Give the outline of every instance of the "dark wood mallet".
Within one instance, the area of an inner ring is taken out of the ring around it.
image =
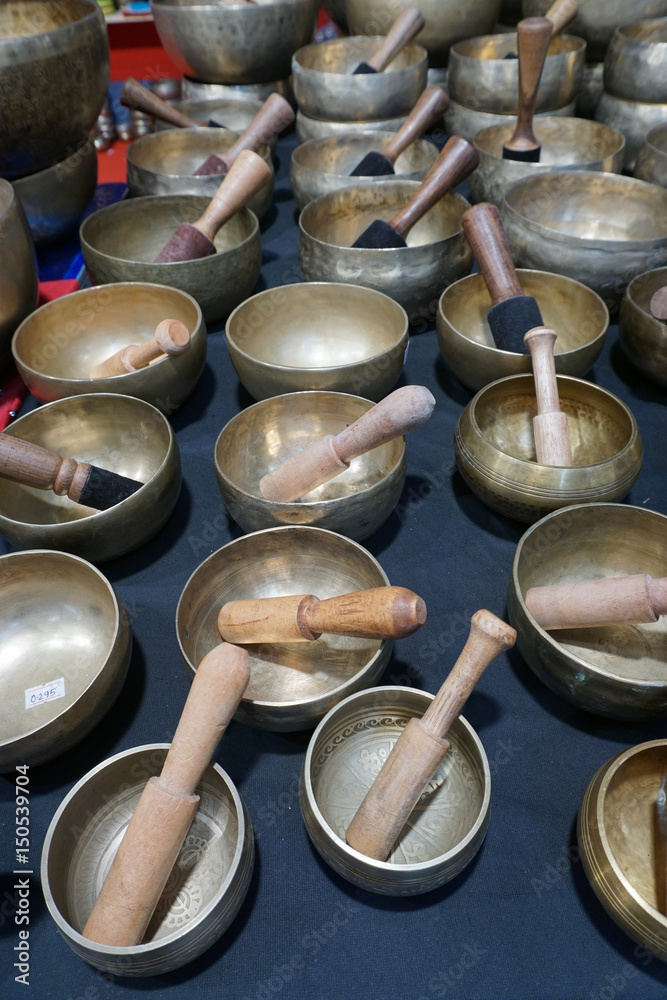
[[[353,75],[378,73],[383,71],[386,67],[396,56],[422,29],[425,23],[424,18],[420,10],[414,7],[407,7],[399,15],[391,27],[379,49],[368,61],[361,62],[353,71]]]
[[[552,27],[552,38],[559,34],[563,29],[576,15],[578,11],[577,0],[555,0],[544,16],[551,21]],[[516,53],[511,52],[507,54],[504,58],[517,58]]]
[[[534,136],[532,124],[538,88],[546,55],[552,35],[552,21],[545,17],[525,18],[517,24],[517,40],[519,63],[519,92],[517,124],[513,134],[503,147],[503,158],[527,162],[539,162],[541,146]]]
[[[120,96],[121,103],[128,108],[142,112],[168,124],[184,128],[201,128],[210,127],[224,128],[223,125],[211,119],[208,124],[191,118],[180,111],[141,84],[134,78],[128,76],[123,85]]]
[[[119,350],[92,369],[90,373],[91,378],[110,377],[136,371],[147,366],[154,360],[163,355],[174,357],[179,355],[189,348],[191,334],[185,324],[175,319],[165,319],[159,323],[152,338],[141,345],[129,345]]]
[[[218,175],[226,173],[242,150],[249,149],[256,152],[263,144],[268,143],[294,121],[295,117],[293,109],[287,100],[277,93],[271,93],[249,125],[232,146],[222,154],[213,153],[193,172],[194,176]]]

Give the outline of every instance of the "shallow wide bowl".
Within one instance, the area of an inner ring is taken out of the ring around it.
[[[295,97],[299,107],[308,117],[328,121],[360,121],[392,118],[408,114],[426,86],[428,60],[426,50],[412,41],[390,63],[382,73],[354,75],[354,70],[359,63],[368,61],[381,45],[384,38],[354,36],[308,45],[296,52],[292,61],[292,78]]]
[[[260,272],[261,256],[259,225],[256,217],[247,207],[235,214],[218,232],[214,241],[218,253],[195,260],[156,264],[152,262],[182,222],[196,222],[210,202],[210,197],[189,195],[161,195],[123,200],[99,210],[86,219],[80,229],[82,253],[92,282],[98,284],[134,281],[169,285],[191,294],[199,304],[206,323],[222,320],[252,292]]]
[[[571,34],[585,39],[587,43],[587,58],[590,62],[604,59],[607,48],[617,27],[632,24],[645,19],[667,15],[667,0],[633,0],[631,5],[624,0],[579,0],[577,14],[567,28]],[[523,0],[523,17],[543,16],[552,4],[553,0]]]
[[[512,115],[490,113],[466,107],[451,100],[444,114],[446,128],[448,135],[460,135],[472,143],[477,133],[495,126],[516,125],[516,117]],[[539,113],[535,116],[537,122],[543,117],[571,117],[575,115],[575,100],[562,107]]]
[[[184,75],[209,83],[234,84],[255,84],[283,80],[289,76],[292,54],[312,40],[318,8],[317,0],[270,0],[261,4],[230,6],[173,0],[152,0],[151,6],[156,28],[162,44],[170,57]]]
[[[638,154],[635,166],[634,176],[639,179],[662,186],[667,188],[667,122],[652,128],[648,134]]]
[[[60,162],[39,172],[14,180],[12,184],[24,208],[35,244],[46,244],[58,239],[76,227],[86,206],[94,194],[97,182],[97,151],[91,139],[81,143],[77,149]]]
[[[637,157],[649,132],[667,120],[667,103],[653,104],[621,99],[603,91],[597,106],[595,114],[596,120],[607,124],[624,134],[626,141],[625,159],[624,164],[626,170],[632,172],[635,168]]]
[[[23,207],[11,184],[0,177],[0,244],[2,248],[2,265],[0,269],[0,367],[10,358],[12,336],[22,320],[34,310],[37,302],[37,265],[33,240]]]
[[[12,352],[18,371],[33,395],[42,403],[80,394],[110,392],[142,398],[169,415],[187,398],[201,374],[206,358],[207,332],[198,303],[189,294],[167,286],[139,283],[121,283],[84,289],[46,303],[27,318],[17,330],[12,343]],[[90,379],[90,370],[128,344],[142,344],[152,337],[158,324],[165,318],[178,319],[189,328],[191,336],[189,349],[175,358],[164,355],[145,368],[111,377]]]
[[[598,899],[613,921],[627,934],[655,957],[667,962],[667,919],[664,912],[665,902],[664,870],[664,853],[656,834],[656,802],[667,767],[667,740],[654,740],[630,748],[616,755],[600,768],[586,789],[578,815],[577,833],[583,868]]]
[[[667,104],[667,17],[640,22],[616,28],[605,57],[604,70],[604,89],[616,97],[638,102]]]
[[[388,578],[375,558],[357,543],[337,534],[314,527],[288,526],[258,532],[235,539],[214,553],[197,568],[184,587],[176,612],[176,629],[180,648],[192,672],[204,656],[220,640],[216,619],[223,603],[233,600],[310,593],[323,599],[362,589],[388,585]],[[320,718],[345,696],[377,683],[389,660],[393,642],[327,635],[314,642],[249,645],[251,680],[234,718],[251,726],[276,731],[292,731],[313,728]]]
[[[53,817],[46,834],[41,861],[41,882],[47,906],[61,935],[76,954],[91,965],[114,976],[151,976],[163,974],[190,962],[211,946],[233,922],[247,894],[254,863],[254,840],[249,816],[231,779],[217,763],[209,764],[196,790],[202,800],[142,943],[133,947],[105,946],[93,942],[81,934],[147,779],[160,773],[168,744],[149,744],[127,750],[106,760],[88,772],[67,795]]]
[[[433,698],[432,694],[406,687],[381,687],[353,694],[334,708],[321,722],[311,738],[302,769],[300,795],[302,814],[308,835],[319,854],[340,876],[357,886],[380,894],[406,896],[427,892],[456,877],[467,866],[482,845],[488,824],[491,779],[487,757],[477,734],[461,715],[456,719],[446,735],[452,746],[429,782],[387,861],[381,862],[364,855],[345,844],[345,833],[364,796],[410,718],[421,717]]]
[[[545,631],[526,608],[525,593],[530,587],[644,573],[663,577],[667,569],[667,517],[647,509],[619,504],[597,504],[572,507],[550,514],[526,532],[517,546],[508,596],[509,619],[518,632],[518,649],[534,673],[557,695],[587,711],[611,718],[634,721],[667,716],[667,679],[663,670],[667,648],[667,619],[644,625],[621,625],[596,628]]]
[[[649,269],[667,264],[667,191],[653,185],[622,175],[584,171],[556,171],[545,175],[524,178],[516,183],[505,193],[501,213],[515,265],[560,273],[581,281],[597,292],[611,310],[616,309],[628,283],[637,274]]]
[[[87,561],[62,552],[34,550],[0,556],[0,655],[3,696],[0,712],[0,771],[11,771],[19,764],[34,766],[63,753],[89,733],[109,709],[122,688],[130,661],[132,637],[126,611],[107,579]]]
[[[502,377],[532,372],[530,355],[500,350],[495,345],[486,317],[491,305],[491,298],[482,275],[476,272],[449,286],[441,296],[436,321],[438,341],[443,357],[454,374],[468,388],[476,392],[484,386]],[[595,362],[603,346],[609,321],[609,313],[603,301],[587,287],[561,275],[519,269],[518,276],[525,293],[536,298],[545,324],[556,330],[558,335],[554,347],[556,371],[560,374],[580,377],[586,374]]]
[[[365,539],[381,526],[393,512],[405,485],[406,457],[404,438],[398,438],[353,460],[346,471],[307,494],[305,499],[289,503],[266,500],[259,492],[259,482],[264,475],[307,445],[329,434],[337,434],[373,406],[369,399],[337,392],[313,391],[274,396],[243,410],[224,426],[215,444],[214,459],[218,485],[229,513],[246,532],[288,524],[310,525],[335,531],[359,541]]]
[[[662,388],[667,388],[667,325],[653,316],[650,309],[650,302],[654,293],[667,284],[667,266],[638,275],[629,285],[622,300],[619,315],[619,337],[620,343],[627,356],[642,373]]]
[[[300,283],[266,290],[248,299],[233,312],[226,324],[227,345],[236,371],[248,392],[258,401],[280,394],[306,390],[324,390],[362,395],[366,399],[377,401],[390,391],[401,373],[408,344],[408,319],[401,306],[384,294],[348,284],[326,283]]]
[[[299,262],[303,276],[308,281],[341,281],[370,287],[389,295],[405,309],[412,324],[428,322],[435,313],[440,294],[447,285],[471,272],[472,254],[461,228],[461,216],[471,206],[458,192],[449,192],[412,228],[407,237],[408,247],[388,249],[360,249],[351,247],[357,237],[376,219],[390,220],[404,207],[420,185],[415,181],[395,180],[372,186],[353,186],[320,197],[309,203],[300,215]]]
[[[306,115],[299,109],[296,115],[296,129],[299,142],[303,144],[310,140],[341,136],[354,134],[358,135],[371,131],[382,131],[396,133],[405,120],[405,115],[394,118],[371,121],[350,122],[346,121],[323,121]]]
[[[457,424],[454,444],[457,466],[468,486],[483,503],[508,517],[530,523],[557,509],[583,503],[613,502],[626,495],[639,474],[642,462],[642,445],[634,416],[620,399],[594,384],[567,376],[557,376],[561,408],[567,415],[574,465],[567,469],[538,464],[535,460],[532,420],[537,413],[533,376],[517,375],[498,380],[481,389],[465,408]]]
[[[144,483],[133,495],[106,511],[95,511],[51,492],[4,481],[0,493],[0,533],[19,548],[48,548],[71,552],[97,564],[130,552],[154,536],[167,521],[178,499],[181,481],[179,452],[174,434],[164,415],[149,403],[127,396],[107,393],[73,396],[44,405],[13,422],[3,433],[30,441],[65,457],[71,456]]]

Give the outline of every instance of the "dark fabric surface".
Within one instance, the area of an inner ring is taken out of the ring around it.
[[[232,723],[215,757],[235,781],[253,821],[258,856],[248,896],[234,924],[204,956],[170,975],[146,980],[109,980],[79,960],[60,937],[41,897],[38,862],[47,827],[61,800],[86,771],[123,748],[171,739],[191,680],[175,639],[174,614],[184,583],[204,558],[242,532],[226,516],[216,484],[212,459],[214,441],[224,424],[250,402],[229,361],[222,324],[210,329],[208,362],[193,396],[171,417],[181,450],[184,484],[177,508],[165,528],[139,551],[102,567],[127,607],[135,639],[129,676],[118,701],[91,735],[52,762],[30,769],[31,836],[29,996],[95,1000],[134,996],[301,1000],[457,997],[463,1000],[651,1000],[665,996],[667,965],[641,951],[608,918],[587,882],[576,848],[576,815],[586,786],[599,767],[619,750],[665,734],[664,724],[621,724],[581,712],[557,699],[536,679],[515,650],[497,659],[483,676],[463,712],[483,741],[492,771],[492,804],[488,837],[476,858],[460,877],[433,893],[411,898],[381,897],[350,886],[322,862],[308,841],[299,810],[298,779],[310,733],[273,734]],[[526,527],[487,510],[466,486],[455,468],[452,440],[457,419],[470,396],[443,364],[433,327],[412,337],[402,382],[427,384],[438,401],[430,422],[408,439],[408,479],[400,504],[382,529],[364,543],[395,583],[414,589],[428,602],[428,622],[417,634],[396,644],[382,682],[404,684],[435,692],[461,649],[472,613],[481,606],[503,616],[514,550]],[[611,326],[604,352],[589,377],[627,402],[639,422],[646,452],[643,469],[626,502],[667,514],[663,395],[632,369],[619,348],[617,327]],[[300,280],[297,259],[298,232],[288,176],[293,137],[281,143],[276,201],[263,225],[263,267],[258,289]],[[19,931],[14,922],[14,785],[11,775],[0,778],[0,997],[23,996],[12,962]]]

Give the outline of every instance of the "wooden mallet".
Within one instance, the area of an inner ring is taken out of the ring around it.
[[[140,111],[168,124],[183,128],[206,128],[207,123],[193,119],[181,112],[172,105],[142,85],[134,77],[128,77],[123,84],[120,96],[120,100],[123,105],[131,109]],[[211,119],[208,123],[210,127],[224,128],[223,125]]]
[[[165,319],[159,323],[152,338],[142,345],[129,345],[121,349],[91,370],[90,377],[95,378],[109,377],[134,372],[149,365],[153,361],[163,355],[175,357],[187,350],[190,344],[190,331],[181,321],[174,319]]]
[[[201,176],[225,174],[243,149],[249,149],[256,152],[263,144],[268,143],[277,135],[294,121],[295,116],[292,107],[286,99],[277,93],[271,93],[249,125],[232,146],[222,154],[213,153],[193,172],[193,176]]]
[[[382,72],[399,53],[422,29],[425,23],[424,18],[420,10],[414,7],[407,7],[396,18],[380,47],[368,61],[361,62],[353,71],[353,75],[366,74],[372,74]]]
[[[544,16],[552,23],[552,37],[558,35],[574,18],[578,12],[578,5],[577,0],[555,0]]]
[[[569,436],[567,415],[561,411],[555,367],[553,349],[557,334],[551,327],[540,326],[527,332],[524,341],[531,354],[538,412],[533,419],[533,430],[537,462],[544,465],[568,467],[572,466],[572,457]]]
[[[595,627],[624,624],[639,624],[656,622],[661,615],[667,614],[667,577],[655,579],[647,574],[636,574],[623,577],[604,578],[530,588],[525,595],[526,607],[541,627],[548,630]]]
[[[534,136],[532,124],[538,88],[547,51],[552,35],[552,22],[546,17],[525,18],[517,24],[517,39],[519,63],[519,92],[517,124],[511,138],[503,145],[502,158],[529,162],[539,162],[541,146]]]

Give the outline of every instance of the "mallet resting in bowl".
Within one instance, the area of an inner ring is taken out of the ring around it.
[[[377,73],[383,71],[400,52],[424,27],[425,21],[421,11],[414,7],[406,7],[398,16],[391,27],[379,49],[368,61],[361,62],[353,71],[353,75]]]
[[[661,615],[667,614],[667,577],[656,579],[647,574],[637,574],[629,576],[604,578],[530,588],[525,595],[525,605],[543,629],[565,629],[627,624],[655,623]]]
[[[349,176],[386,176],[395,174],[394,166],[398,157],[432,125],[441,118],[448,105],[448,96],[441,87],[431,86],[424,90],[408,116],[391,141],[379,151],[374,150],[366,154],[360,162],[350,171]]]
[[[152,338],[144,344],[127,346],[118,351],[90,371],[90,378],[108,377],[137,371],[163,355],[174,357],[183,353],[190,346],[190,331],[181,321],[174,319],[165,319],[159,323]]]
[[[538,412],[533,419],[533,430],[537,460],[540,464],[567,467],[572,466],[572,457],[569,436],[567,415],[561,411],[553,352],[553,348],[557,335],[551,327],[540,326],[526,332],[524,341],[531,354]]]

